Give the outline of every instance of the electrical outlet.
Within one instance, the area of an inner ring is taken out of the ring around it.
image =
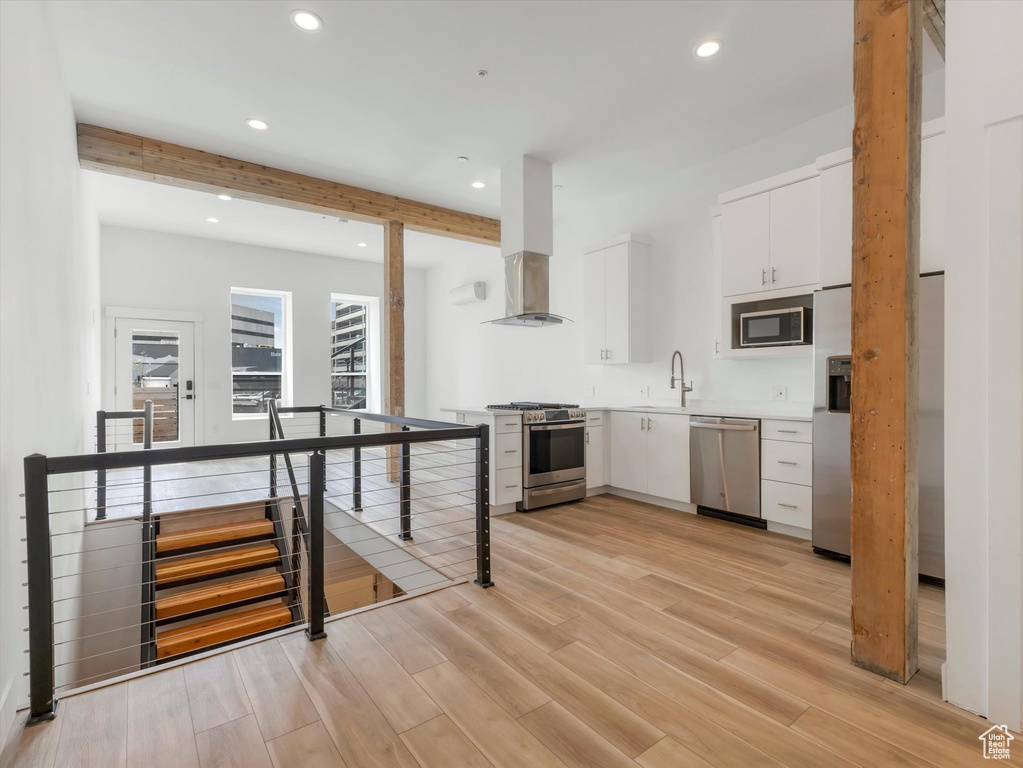
[[[778,400],[787,400],[787,387],[779,385],[775,385],[772,389],[772,399],[777,401]]]
[[[586,397],[594,397],[596,389],[594,385],[588,385],[586,388]]]
[[[646,385],[639,387],[638,392],[639,397],[645,398],[649,397],[649,385]]]

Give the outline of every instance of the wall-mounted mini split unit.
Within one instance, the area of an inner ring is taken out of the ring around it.
[[[462,305],[486,300],[486,283],[482,281],[479,281],[451,289],[450,294],[452,303],[456,305]]]

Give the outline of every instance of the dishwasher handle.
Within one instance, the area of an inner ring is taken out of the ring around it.
[[[742,431],[753,432],[757,431],[757,424],[728,424],[692,421],[690,425],[693,428],[735,431]]]

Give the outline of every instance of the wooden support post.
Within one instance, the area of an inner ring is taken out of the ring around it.
[[[852,662],[857,665],[905,684],[917,670],[918,499],[917,458],[917,397],[918,385],[917,298],[919,267],[919,197],[921,132],[922,10],[919,0],[856,0],[854,66],[855,120],[853,140],[852,388],[851,411],[852,537]]]
[[[402,222],[390,221],[384,224],[384,267],[385,279],[384,292],[386,305],[384,311],[384,324],[387,354],[387,380],[384,397],[384,410],[388,415],[405,416],[405,380],[404,285],[404,226]],[[386,451],[388,479],[392,482],[399,482],[401,475],[400,452],[398,446],[389,446]]]

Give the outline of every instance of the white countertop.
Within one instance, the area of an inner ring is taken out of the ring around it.
[[[588,411],[601,410],[667,414],[680,414],[746,418],[777,419],[799,421],[812,421],[812,405],[808,403],[764,402],[693,401],[684,408],[674,406],[650,405],[582,405],[581,408]],[[520,414],[521,411],[511,410],[489,411],[484,407],[473,407],[469,408],[441,408],[442,412],[479,415],[508,414]]]

